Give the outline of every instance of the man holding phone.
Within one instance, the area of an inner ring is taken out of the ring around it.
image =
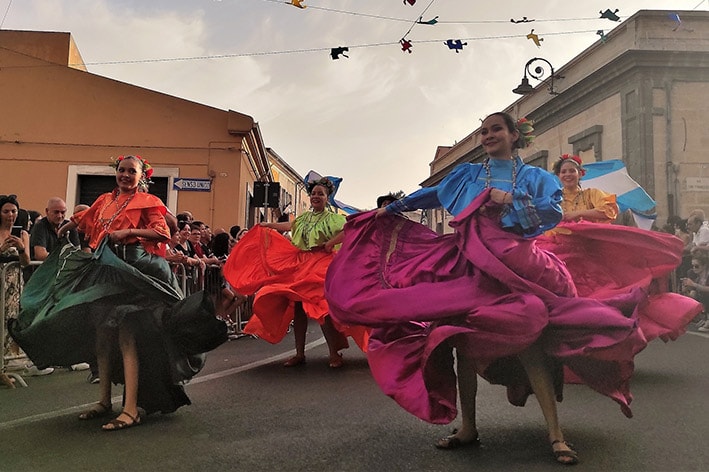
[[[30,255],[32,260],[39,261],[44,261],[52,250],[65,244],[65,239],[60,240],[57,235],[57,230],[64,224],[68,223],[66,216],[67,210],[66,203],[60,197],[54,197],[49,199],[45,211],[47,216],[36,223],[31,229],[30,244]],[[68,240],[77,247],[81,244],[76,230],[70,230],[67,234]]]

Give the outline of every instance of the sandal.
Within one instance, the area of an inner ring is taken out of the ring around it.
[[[337,353],[337,357],[330,357],[329,363],[329,367],[332,368],[340,368],[342,367],[344,363],[342,355],[342,354]]]
[[[119,430],[126,429],[131,427],[140,425],[142,420],[140,413],[135,417],[124,410],[123,410],[119,416],[105,424],[101,427],[105,431],[114,431]],[[133,421],[129,423],[118,419],[121,415],[125,415]]]
[[[287,367],[291,367],[300,365],[305,364],[306,361],[304,356],[302,356],[296,355],[287,360],[283,365],[283,366]]]
[[[101,402],[99,402],[90,409],[79,414],[78,419],[81,420],[89,420],[93,419],[107,416],[112,413],[112,405],[110,402],[108,405]]]
[[[456,436],[458,430],[454,429],[451,435],[445,437],[440,439],[434,444],[436,448],[441,449],[445,449],[450,450],[457,449],[465,447],[480,447],[480,440],[478,435],[473,440],[467,441],[463,441]]]
[[[553,453],[557,462],[564,465],[573,465],[578,464],[579,460],[577,452],[573,449],[573,445],[563,440],[558,440],[558,439],[551,442]],[[566,450],[554,450],[553,447],[556,444],[562,444],[566,445],[570,449]]]

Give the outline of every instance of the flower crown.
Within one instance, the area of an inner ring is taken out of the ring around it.
[[[523,137],[525,144],[525,148],[530,146],[534,140],[536,136],[532,135],[534,128],[534,120],[529,120],[523,117],[518,120],[516,124],[517,129]]]
[[[314,181],[309,182],[307,186],[308,194],[312,193],[314,187],[319,185],[327,188],[328,192],[328,196],[332,195],[335,190],[334,184],[326,177],[322,177],[321,179]]]
[[[125,156],[121,155],[116,158],[112,158],[110,166],[117,170],[121,162],[125,159],[132,158],[136,159],[141,162],[143,175],[139,182],[140,189],[147,190],[148,184],[152,183],[150,179],[153,174],[153,169],[150,163],[145,159],[138,155],[131,155]]]
[[[583,163],[581,159],[578,155],[564,154],[559,157],[559,159],[554,166],[555,173],[558,174],[560,173],[561,165],[565,162],[569,160],[573,162],[576,166],[579,172],[580,176],[584,176],[586,172],[583,167]]]

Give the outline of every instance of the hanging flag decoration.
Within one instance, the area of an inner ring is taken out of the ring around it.
[[[453,50],[457,53],[459,53],[462,48],[468,44],[467,42],[463,43],[460,39],[455,40],[449,39],[443,43],[447,45],[449,49]]]
[[[681,29],[688,32],[693,32],[693,29],[690,29],[682,25],[682,22],[678,13],[669,13],[668,16],[675,24],[673,31],[677,31]]]
[[[531,30],[531,31],[526,37],[534,42],[537,47],[541,47],[541,41],[543,41],[543,38],[539,38],[539,36],[538,35],[534,33],[534,29]]]
[[[616,9],[612,12],[609,8],[604,11],[599,11],[600,15],[601,14],[600,18],[604,18],[613,21],[617,22],[620,21],[620,17],[616,14],[619,10],[620,9]]]
[[[621,211],[631,210],[638,227],[649,229],[657,215],[655,202],[637,182],[630,177],[622,160],[615,159],[584,164],[586,173],[581,180],[584,186],[596,188],[616,195],[618,204]]]
[[[303,0],[292,0],[289,2],[284,2],[286,3],[301,9],[305,9],[307,5],[303,5]]]
[[[523,18],[519,20],[511,19],[510,18],[510,22],[515,23],[527,23],[535,21],[534,19],[529,19],[525,16],[523,16]]]
[[[338,47],[336,48],[332,48],[330,54],[332,59],[335,60],[339,59],[339,56],[342,56],[348,58],[350,57],[344,53],[349,51],[349,47]]]
[[[595,33],[600,37],[601,42],[605,43],[607,39],[605,34],[603,30],[599,30]]]
[[[400,39],[400,43],[402,47],[402,51],[410,53],[412,53],[412,43],[408,40],[404,38]]]
[[[431,19],[426,21],[422,21],[422,18],[424,17],[420,16],[416,23],[419,24],[432,25],[436,25],[434,24],[438,23],[438,16],[435,16],[435,17]]]
[[[416,0],[404,0],[403,3],[404,5],[408,3],[411,7],[412,6],[416,3]]]

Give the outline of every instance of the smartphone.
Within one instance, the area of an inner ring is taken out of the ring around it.
[[[22,227],[20,226],[12,226],[11,233],[11,235],[19,238],[21,235]]]

